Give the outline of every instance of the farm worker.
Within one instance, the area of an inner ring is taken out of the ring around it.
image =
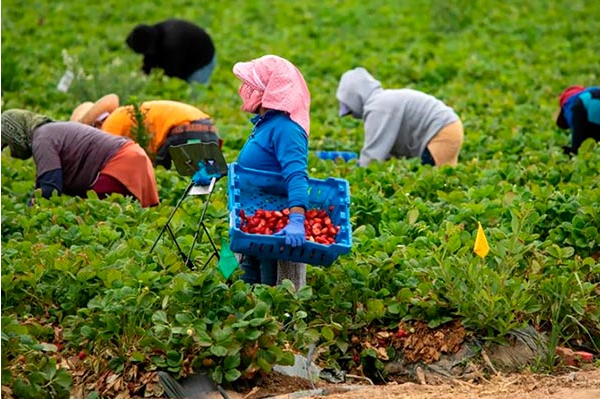
[[[178,78],[190,83],[195,82],[207,84],[216,64],[216,52],[214,44],[209,34],[202,28],[188,21],[177,19],[168,19],[153,25],[141,24],[134,27],[126,39],[127,45],[135,52],[143,55],[143,63],[142,70],[148,75],[155,67],[163,70],[166,76]]]
[[[251,120],[254,128],[239,154],[237,162],[243,167],[280,173],[287,185],[288,207],[290,211],[288,225],[275,235],[284,235],[286,244],[294,247],[301,246],[305,241],[305,211],[308,205],[308,139],[310,128],[310,94],[302,73],[289,61],[276,55],[266,55],[248,62],[239,62],[234,65],[233,74],[242,81],[237,92],[243,102],[241,109],[255,115]],[[306,265],[302,263],[279,261],[268,259],[260,259],[246,255],[240,264],[245,273],[242,278],[249,283],[261,283],[271,285],[279,283],[285,278],[289,278],[298,289],[306,284]]]
[[[580,146],[586,139],[591,138],[598,142],[600,141],[600,87],[569,86],[560,94],[559,99],[560,110],[556,122],[557,126],[563,129],[571,129],[571,145],[563,147],[566,153],[577,153]]]
[[[436,166],[447,165],[456,166],[463,139],[463,127],[460,119],[454,111],[440,100],[428,94],[413,89],[383,89],[380,82],[373,77],[365,68],[360,67],[344,72],[340,80],[336,95],[339,102],[339,115],[342,117],[350,114],[355,118],[364,120],[364,141],[358,162],[359,166],[367,166],[372,160],[383,161],[393,157],[420,157],[422,163]]]
[[[149,141],[146,150],[154,160],[154,165],[161,165],[167,169],[171,168],[171,158],[168,147],[195,141],[222,143],[210,116],[193,106],[180,102],[165,100],[156,100],[140,103],[138,111],[144,122],[144,132],[148,134]],[[91,125],[112,134],[136,139],[134,132],[137,127],[136,111],[134,105],[119,106],[119,97],[115,94],[108,94],[94,103],[90,102],[85,102],[76,107],[71,116],[71,120]]]
[[[53,192],[85,198],[88,190],[94,190],[101,199],[113,193],[135,197],[144,208],[159,204],[158,192],[153,169],[149,158],[140,146],[126,138],[109,135],[93,127],[74,122],[55,121],[43,115],[20,109],[12,109],[1,113],[1,146],[10,148],[11,156],[21,159],[27,159],[32,156],[36,166],[36,187],[41,189],[43,197],[50,198]]]

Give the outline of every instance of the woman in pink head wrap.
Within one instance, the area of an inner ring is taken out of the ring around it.
[[[256,114],[251,120],[253,127],[252,132],[241,151],[237,162],[243,167],[280,173],[287,186],[289,215],[289,224],[275,235],[284,235],[286,245],[301,246],[305,241],[304,214],[308,204],[308,138],[310,126],[310,93],[301,72],[288,60],[274,55],[266,55],[248,62],[241,62],[234,65],[233,72],[241,81],[238,92],[243,102],[241,109],[247,112]],[[297,289],[305,285],[306,264],[279,262],[279,268],[276,261],[247,256],[240,264],[245,273],[242,279],[249,283],[260,283],[274,285],[284,278],[290,278],[296,285]]]

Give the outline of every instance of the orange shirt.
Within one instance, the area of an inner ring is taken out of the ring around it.
[[[99,173],[105,174],[111,176],[123,184],[136,198],[141,203],[142,207],[151,207],[159,204],[159,196],[152,163],[144,150],[136,143],[128,141],[107,163]]]
[[[139,108],[143,116],[145,129],[152,137],[149,146],[149,150],[155,154],[165,141],[168,134],[171,129],[176,126],[186,124],[192,121],[200,119],[206,119],[211,117],[195,107],[184,103],[166,100],[158,100],[154,101],[147,101],[141,104]],[[133,138],[132,129],[136,125],[133,105],[119,107],[106,118],[102,125],[101,129],[115,135]]]

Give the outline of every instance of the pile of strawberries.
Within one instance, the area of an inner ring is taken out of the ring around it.
[[[289,209],[286,208],[280,211],[271,211],[262,209],[258,209],[254,215],[247,216],[244,210],[240,210],[241,224],[240,230],[246,233],[255,234],[272,235],[287,226],[289,217]],[[326,245],[332,244],[336,242],[335,238],[340,229],[339,226],[334,225],[327,211],[314,208],[306,211],[304,224],[306,233],[306,240]],[[331,205],[328,210],[331,212],[335,209]]]

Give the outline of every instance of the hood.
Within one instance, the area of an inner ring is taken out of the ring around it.
[[[364,112],[364,105],[375,90],[381,89],[381,83],[377,80],[364,68],[359,67],[345,72],[341,77],[336,94],[337,100],[350,108],[354,117],[359,119],[363,118]]]

